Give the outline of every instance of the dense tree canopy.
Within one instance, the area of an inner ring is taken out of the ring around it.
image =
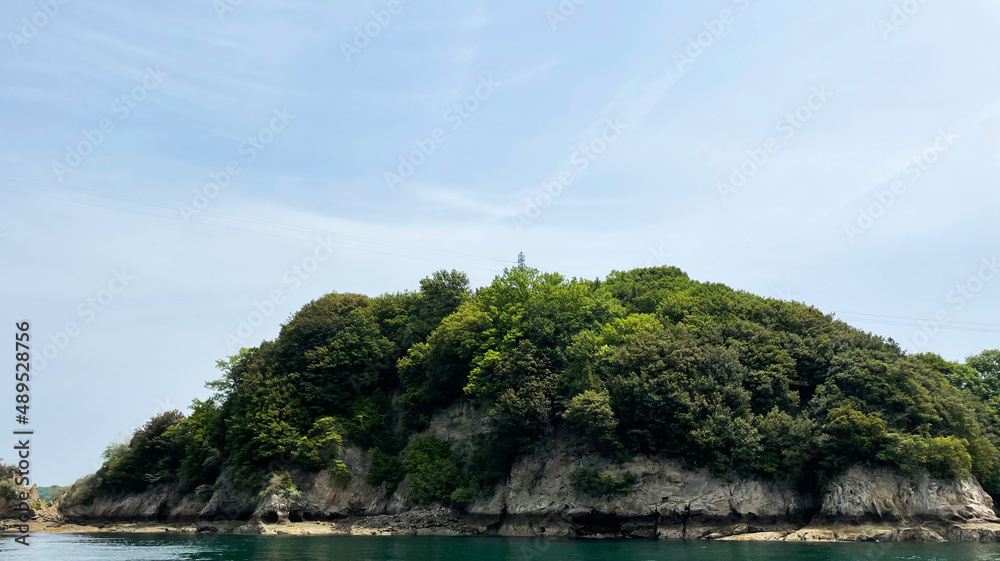
[[[461,503],[476,499],[509,473],[511,462],[544,438],[577,436],[596,453],[610,455],[660,454],[721,475],[736,474],[791,480],[811,492],[852,464],[868,463],[947,478],[975,475],[990,493],[1000,493],[1000,351],[986,351],[958,365],[931,354],[907,355],[893,342],[858,330],[803,304],[759,297],[717,284],[696,282],[673,266],[611,273],[605,280],[578,280],[526,268],[513,268],[473,293],[463,273],[441,271],[420,282],[419,291],[373,297],[332,293],[304,306],[282,328],[278,337],[219,362],[224,377],[210,384],[216,395],[206,401],[195,401],[189,417],[174,411],[154,418],[127,442],[109,448],[100,475],[106,485],[132,492],[168,480],[191,488],[213,484],[229,468],[240,485],[261,488],[274,472],[343,470],[336,453],[346,443],[372,450],[373,460],[368,481],[391,492],[408,473],[416,500]],[[450,443],[419,435],[436,411],[464,398],[485,410],[488,430],[464,443]],[[577,479],[582,488],[608,493],[627,489],[630,484],[583,473]]]

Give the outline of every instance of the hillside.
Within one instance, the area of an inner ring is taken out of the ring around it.
[[[154,519],[172,510],[205,518],[226,496],[243,503],[231,517],[287,510],[312,492],[315,512],[379,514],[440,505],[460,513],[509,513],[511,502],[497,503],[556,476],[561,484],[531,497],[571,494],[567,501],[614,502],[652,493],[651,486],[698,476],[699,485],[727,486],[731,503],[736,481],[756,485],[758,507],[720,509],[719,517],[768,514],[772,519],[869,516],[871,510],[826,505],[845,478],[910,482],[919,493],[949,493],[971,510],[961,517],[991,518],[992,496],[1000,495],[999,351],[986,351],[959,365],[931,354],[907,355],[892,341],[856,329],[803,304],[759,297],[721,285],[694,281],[675,267],[614,272],[603,280],[577,280],[529,269],[509,269],[486,287],[471,292],[463,273],[441,271],[421,281],[419,291],[373,296],[332,293],[306,305],[283,325],[278,337],[219,362],[222,378],[209,384],[214,397],[192,403],[190,415],[172,411],[153,418],[126,442],[109,446],[102,469],[67,490],[60,508],[80,516],[129,497],[171,497],[168,505],[110,512],[145,512]],[[535,483],[519,482],[533,461]],[[353,492],[363,506],[336,503]],[[689,501],[674,511],[691,512]]]

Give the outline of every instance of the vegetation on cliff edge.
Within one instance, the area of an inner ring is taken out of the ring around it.
[[[906,355],[893,341],[860,331],[803,304],[759,297],[718,284],[695,282],[674,266],[613,273],[603,280],[578,280],[526,268],[509,269],[487,286],[471,292],[464,273],[440,271],[421,281],[419,291],[371,296],[332,293],[306,305],[283,325],[278,337],[219,362],[223,378],[208,385],[216,392],[208,401],[195,401],[188,416],[175,411],[154,417],[126,442],[108,447],[96,492],[137,492],[162,482],[205,491],[228,469],[237,484],[257,492],[290,471],[330,470],[334,481],[346,482],[338,451],[347,442],[371,451],[374,461],[366,480],[391,492],[409,474],[412,500],[464,504],[486,494],[507,475],[516,458],[556,431],[580,435],[597,453],[613,456],[657,453],[718,474],[786,479],[811,492],[854,463],[882,465],[908,472],[924,469],[941,478],[976,477],[991,494],[1000,494],[1000,351],[986,351],[958,365],[931,354]],[[459,444],[419,435],[437,411],[463,398],[484,409],[488,431]],[[581,471],[573,484],[598,495],[627,492],[634,480]]]

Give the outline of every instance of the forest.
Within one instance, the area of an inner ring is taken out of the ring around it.
[[[472,291],[464,273],[441,270],[420,281],[419,289],[375,297],[334,292],[307,304],[284,323],[277,338],[219,361],[220,379],[208,383],[212,397],[194,401],[187,415],[175,410],[152,418],[126,441],[109,445],[95,480],[99,493],[124,495],[167,483],[207,498],[222,475],[246,490],[260,491],[277,475],[326,470],[342,484],[352,476],[337,457],[343,446],[358,446],[372,453],[367,481],[389,493],[408,475],[411,501],[461,506],[489,495],[519,457],[549,438],[576,438],[594,453],[618,459],[650,454],[679,460],[692,469],[704,468],[721,477],[747,476],[787,480],[811,494],[854,463],[885,466],[909,473],[923,470],[940,479],[975,477],[991,495],[1000,496],[1000,350],[985,351],[956,364],[933,354],[906,354],[894,341],[856,329],[805,304],[760,297],[722,285],[695,281],[673,266],[613,272],[604,280],[582,280],[522,267],[507,269],[489,285]],[[484,413],[486,429],[461,446],[423,434],[435,412],[463,399]],[[626,492],[633,481],[580,469],[572,482],[581,489],[608,494]]]

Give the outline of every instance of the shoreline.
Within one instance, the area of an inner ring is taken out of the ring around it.
[[[629,537],[614,534],[592,535],[563,535],[523,532],[504,534],[479,530],[471,527],[457,528],[450,526],[402,527],[369,517],[349,517],[333,521],[311,521],[264,524],[258,521],[237,521],[182,523],[151,522],[147,521],[76,523],[49,521],[34,521],[30,523],[32,533],[102,534],[251,535],[282,536],[434,536],[498,537],[599,540],[681,541],[692,540],[760,542],[827,542],[854,543],[859,542],[1000,543],[1000,522],[970,522],[881,523],[836,523],[801,527],[783,524],[760,527],[745,524],[698,526],[679,532],[668,530],[646,538]],[[16,534],[17,530],[9,529],[0,534]],[[0,519],[0,524],[11,522]]]

